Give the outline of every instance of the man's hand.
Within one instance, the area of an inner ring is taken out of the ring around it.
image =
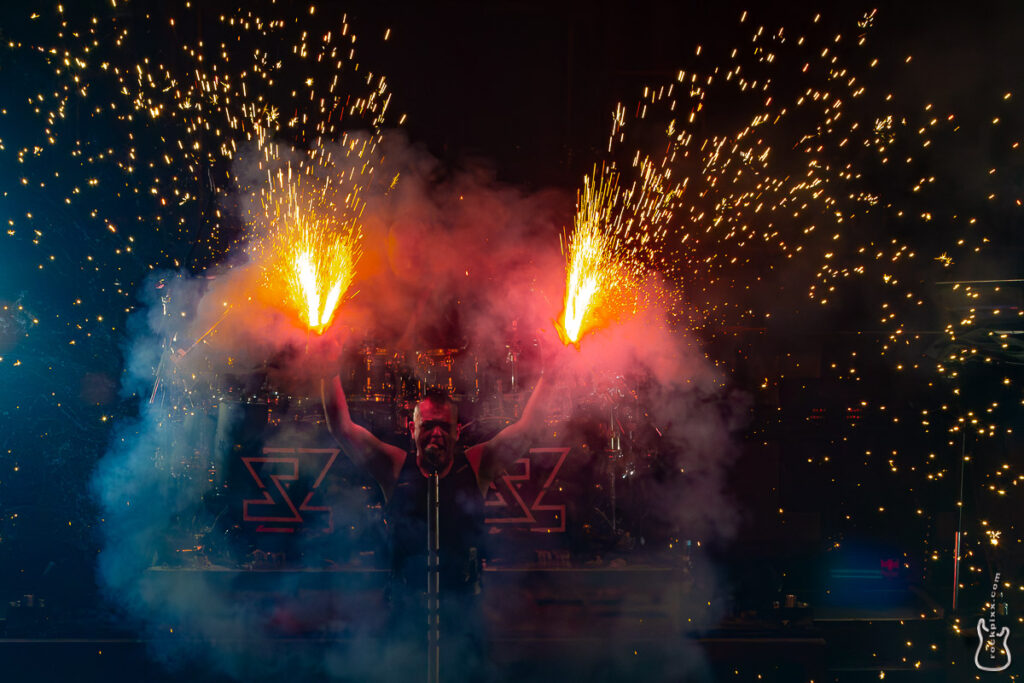
[[[552,330],[538,340],[540,347],[543,372],[550,380],[555,379],[569,366],[575,363],[579,355],[579,345],[567,344],[563,342],[558,334]]]
[[[345,343],[350,336],[349,331],[345,329],[335,330],[331,328],[324,334],[311,338],[308,351],[310,372],[315,377],[330,378],[340,373],[342,362],[342,355],[345,347]]]

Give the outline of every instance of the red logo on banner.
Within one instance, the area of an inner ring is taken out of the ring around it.
[[[242,461],[260,489],[261,498],[243,500],[243,520],[247,522],[261,522],[256,531],[272,533],[293,533],[308,520],[301,513],[326,513],[326,527],[320,530],[328,532],[333,530],[332,512],[328,506],[315,506],[310,504],[319,487],[340,451],[336,449],[282,448],[264,448],[262,457],[243,457]],[[296,506],[289,493],[291,483],[299,480],[301,462],[308,460],[310,456],[319,456],[325,461],[300,504]],[[254,467],[256,463],[260,465],[259,471]]]
[[[490,508],[503,508],[510,513],[504,516],[484,519],[487,524],[530,524],[530,531],[544,533],[560,533],[566,531],[565,505],[543,504],[571,448],[534,448],[529,450],[529,457],[519,458],[512,467],[521,466],[522,472],[518,474],[508,472],[491,484],[485,505]],[[522,495],[530,496],[530,491],[535,488],[530,483],[536,484],[531,475],[531,459],[537,456],[555,457],[555,463],[549,474],[537,488],[532,503],[528,505]]]

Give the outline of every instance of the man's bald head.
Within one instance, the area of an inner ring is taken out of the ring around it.
[[[453,425],[457,424],[457,406],[448,394],[440,390],[432,389],[426,392],[415,406],[413,418],[414,423],[422,421],[423,408],[424,404],[428,404],[436,410],[443,410],[447,409],[450,414],[450,420]]]

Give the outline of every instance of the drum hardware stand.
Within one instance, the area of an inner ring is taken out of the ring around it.
[[[609,469],[610,482],[611,526],[613,537],[618,535],[617,514],[616,486],[617,472],[617,462],[622,458],[621,440],[616,430],[615,406],[612,402],[610,409],[610,416],[609,427],[610,431],[609,446],[609,457],[613,460]]]
[[[519,345],[516,343],[512,343],[505,346],[508,350],[507,360],[511,368],[511,375],[509,391],[514,394],[519,391],[519,374],[518,361],[520,353]]]
[[[440,635],[439,612],[439,475],[436,470],[428,476],[427,499],[427,548],[428,552],[427,575],[427,683],[439,683],[439,641]]]

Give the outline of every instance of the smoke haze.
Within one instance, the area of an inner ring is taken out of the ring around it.
[[[624,400],[637,406],[617,427],[625,440],[644,433],[645,456],[658,457],[663,472],[645,491],[650,519],[693,540],[725,541],[737,527],[736,505],[726,491],[726,474],[736,452],[732,436],[742,426],[747,410],[744,399],[727,394],[722,380],[691,337],[668,326],[663,283],[653,277],[641,286],[648,308],[584,337],[579,351],[560,345],[552,323],[561,311],[565,274],[558,234],[572,222],[573,195],[561,190],[527,192],[497,183],[485,167],[448,170],[397,133],[385,137],[376,184],[364,198],[362,257],[352,286],[331,327],[321,335],[310,333],[267,285],[258,252],[251,251],[203,274],[163,273],[151,278],[140,293],[145,308],[133,318],[121,391],[140,400],[138,418],[120,425],[92,483],[103,508],[105,540],[98,567],[107,593],[154,643],[167,663],[195,660],[197,649],[218,669],[235,678],[262,676],[311,656],[319,669],[361,681],[381,675],[380,660],[399,662],[408,645],[381,638],[383,602],[361,602],[343,589],[324,605],[304,592],[294,572],[261,576],[264,598],[250,600],[228,572],[160,570],[176,550],[195,542],[182,529],[216,527],[224,509],[199,503],[236,458],[229,435],[246,419],[239,411],[220,410],[220,425],[211,414],[218,397],[236,402],[266,386],[293,398],[280,422],[301,424],[319,409],[319,378],[338,369],[342,349],[368,343],[401,352],[439,348],[458,349],[498,368],[514,343],[559,365],[562,386],[551,414],[568,417],[579,403]],[[301,634],[324,627],[349,636],[349,646],[327,645],[311,653],[294,647],[286,658],[274,643],[283,634]],[[341,521],[358,516],[366,498],[335,488],[331,501]],[[715,623],[704,596],[694,594],[685,609],[694,628]],[[716,585],[712,568],[693,558],[689,571],[707,586]],[[338,529],[328,542],[343,557],[349,538]],[[696,645],[687,657],[686,676],[701,670]],[[213,447],[201,452],[192,444],[214,432]],[[321,427],[315,441],[329,449],[333,443]],[[256,181],[256,172],[243,167],[236,175]],[[380,180],[398,175],[398,183],[390,189]],[[272,438],[288,441],[284,428]]]

